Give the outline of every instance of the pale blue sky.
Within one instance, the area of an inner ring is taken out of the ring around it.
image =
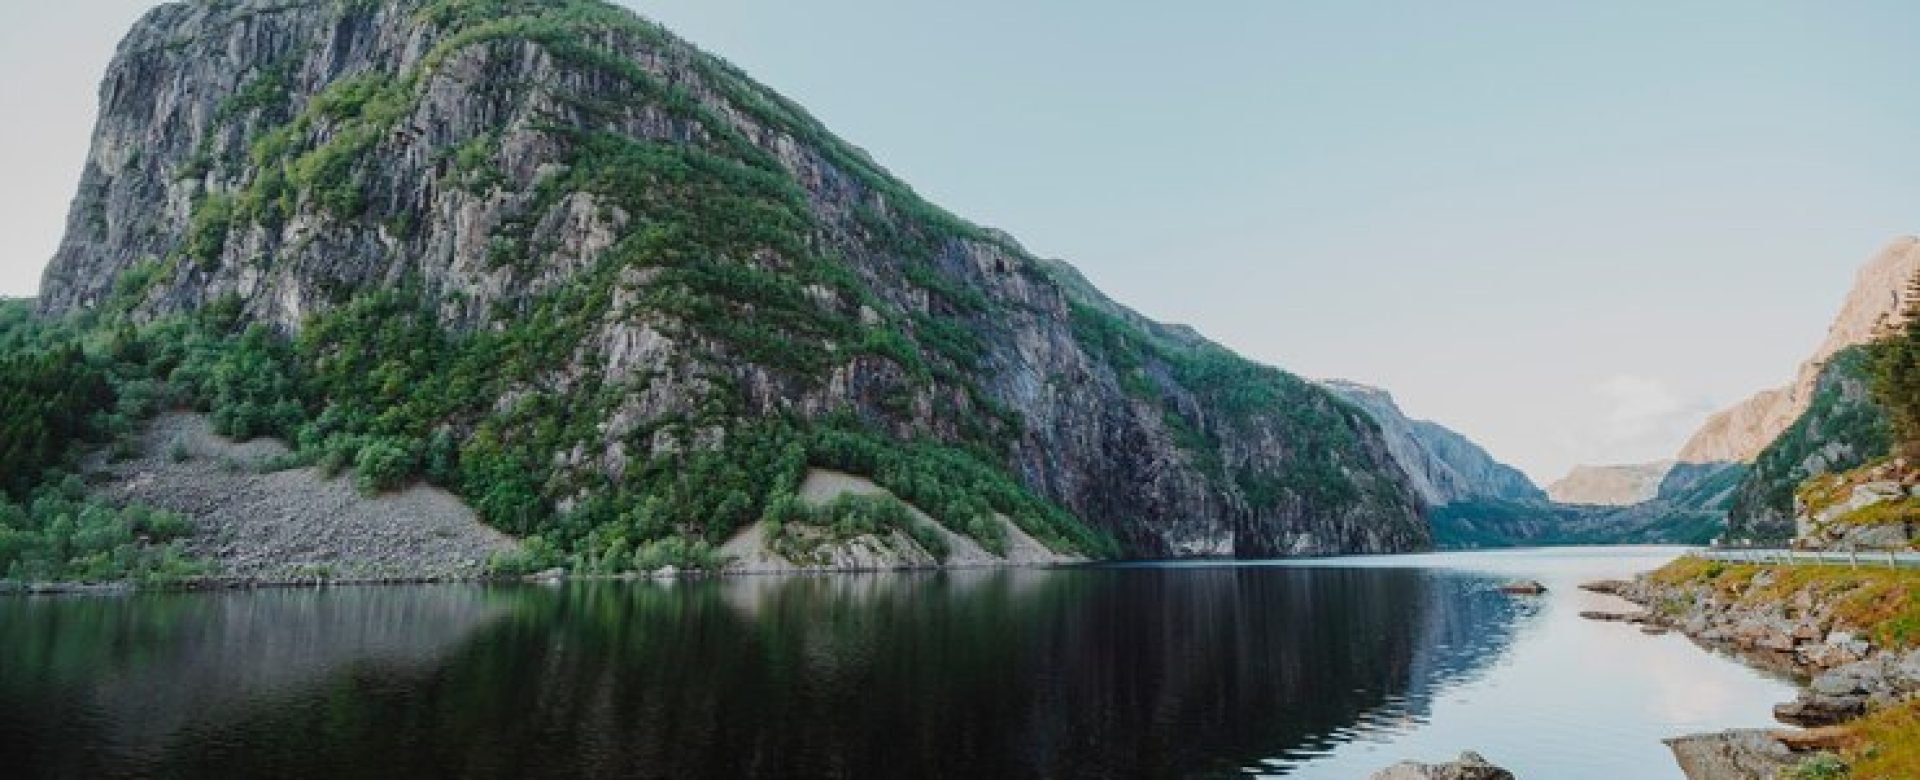
[[[978,222],[1009,230],[1036,252],[1071,260],[1113,296],[1157,318],[1188,323],[1250,356],[1314,377],[1345,377],[1389,387],[1410,411],[1454,426],[1544,481],[1574,464],[1668,457],[1707,410],[1784,379],[1819,340],[1856,267],[1891,237],[1920,229],[1920,2],[1370,2],[1223,0],[1201,3],[857,0],[630,0],[630,4],[794,98],[934,200]],[[116,37],[149,1],[95,0],[82,4],[11,4],[0,11],[0,95],[17,120],[1,126],[0,228],[11,238],[0,260],[0,293],[28,293],[55,241],[84,151],[95,85]]]

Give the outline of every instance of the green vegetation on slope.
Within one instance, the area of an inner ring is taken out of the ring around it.
[[[1635,544],[1704,544],[1720,534],[1725,514],[1716,510],[1685,506],[1658,500],[1627,507],[1576,506],[1539,501],[1476,499],[1434,507],[1429,511],[1436,547],[1454,549],[1562,545]]]
[[[0,579],[16,581],[84,580],[160,580],[202,573],[205,568],[187,560],[173,542],[190,528],[183,517],[140,506],[118,507],[87,499],[84,485],[66,471],[86,440],[103,441],[131,430],[131,419],[151,402],[151,387],[138,375],[118,375],[114,358],[90,355],[73,332],[40,326],[31,317],[29,304],[19,301],[0,301],[0,480]],[[112,355],[126,356],[129,345],[103,333],[102,350]]]
[[[207,412],[218,432],[241,440],[269,435],[295,443],[299,460],[336,470],[352,466],[363,488],[377,492],[423,478],[449,487],[468,499],[489,523],[513,533],[537,536],[527,557],[503,564],[515,569],[565,565],[596,571],[715,565],[712,549],[750,522],[781,515],[810,465],[867,474],[954,530],[1001,550],[1005,534],[992,517],[1000,512],[1055,549],[1113,555],[1112,541],[1015,483],[1004,471],[964,450],[934,442],[899,442],[874,434],[850,414],[816,422],[792,418],[737,424],[712,448],[691,447],[638,464],[564,513],[555,507],[554,493],[573,494],[548,456],[587,436],[596,419],[560,396],[529,394],[502,414],[489,411],[514,377],[510,367],[550,340],[539,337],[546,319],[535,317],[525,328],[459,337],[441,331],[429,313],[409,307],[410,292],[404,289],[368,296],[316,319],[291,343],[258,325],[244,326],[233,301],[208,307],[192,318],[173,318],[143,327],[93,328],[61,336],[64,371],[87,371],[99,387],[46,421],[93,420],[87,430],[129,436],[141,418],[172,404]],[[39,472],[62,465],[75,438],[49,435],[44,440],[60,449],[33,463]],[[0,308],[9,321],[27,322],[22,305]],[[455,435],[456,422],[476,419],[473,430]],[[45,360],[8,362],[39,368]]]
[[[1761,452],[1736,494],[1729,512],[1729,535],[1738,538],[1783,538],[1791,535],[1795,492],[1804,482],[1823,473],[1845,471],[1887,453],[1891,438],[1886,415],[1879,403],[1860,397],[1859,388],[1874,370],[1876,347],[1855,347],[1836,354],[1825,366],[1807,411]],[[1819,473],[1808,469],[1817,465]]]

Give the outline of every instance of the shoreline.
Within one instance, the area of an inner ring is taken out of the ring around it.
[[[1762,564],[1718,564],[1698,558],[1682,558],[1664,568],[1628,579],[1584,583],[1581,588],[1622,598],[1639,611],[1582,614],[1590,619],[1627,623],[1655,631],[1680,633],[1705,651],[1730,656],[1751,668],[1788,677],[1799,690],[1795,698],[1775,705],[1771,714],[1778,726],[1683,735],[1664,740],[1690,780],[1735,780],[1789,771],[1821,755],[1836,755],[1849,744],[1852,726],[1877,709],[1920,693],[1920,650],[1883,646],[1869,628],[1854,626],[1835,614],[1848,589],[1829,589],[1826,576],[1854,570],[1795,571],[1789,566]]]
[[[290,577],[226,577],[215,575],[187,580],[151,583],[120,580],[101,582],[0,582],[0,597],[44,595],[109,595],[157,592],[208,592],[241,590],[467,584],[533,584],[578,581],[659,581],[754,577],[826,576],[963,571],[1032,570],[1169,565],[1218,566],[1321,563],[1349,559],[1390,559],[1445,554],[1522,552],[1532,550],[1603,550],[1613,548],[1691,548],[1683,545],[1651,544],[1611,544],[1603,545],[1547,545],[1488,548],[1437,549],[1383,553],[1365,552],[1273,558],[1192,557],[1061,561],[1011,561],[869,567],[797,567],[780,570],[744,568],[698,569],[610,574],[578,574],[554,570],[526,575],[479,574],[454,576],[324,577],[310,575]]]
[[[676,570],[671,572],[604,574],[543,573],[524,575],[499,575],[350,578],[299,577],[295,578],[232,578],[214,577],[159,583],[140,583],[129,580],[102,582],[0,582],[0,597],[119,595],[143,593],[180,593],[292,589],[321,589],[337,587],[396,587],[430,585],[530,585],[575,582],[660,582],[767,577],[819,577],[843,575],[916,574],[1081,568],[1106,563],[1098,561],[1078,562],[1012,562],[1001,564],[971,564],[947,566],[917,566],[858,568],[769,570]]]

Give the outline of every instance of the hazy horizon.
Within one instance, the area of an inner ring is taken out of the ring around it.
[[[627,3],[798,102],[933,201],[975,222],[1009,231],[1037,254],[1069,260],[1111,296],[1157,319],[1188,324],[1248,356],[1312,378],[1344,378],[1389,389],[1410,415],[1452,426],[1545,485],[1575,465],[1668,459],[1708,412],[1783,382],[1821,339],[1858,267],[1895,236],[1920,230],[1912,208],[1920,202],[1920,72],[1911,67],[1909,30],[1920,29],[1920,6],[1891,2],[1554,5],[1505,0],[1466,7],[1400,2],[1392,8],[1231,0],[1197,8],[1158,4],[904,4],[865,0],[813,2],[632,0]],[[0,129],[9,178],[0,223],[12,239],[0,261],[0,295],[30,295],[59,238],[92,130],[98,81],[119,37],[152,0],[99,0],[85,6],[20,4],[0,9],[1,98],[22,118]]]

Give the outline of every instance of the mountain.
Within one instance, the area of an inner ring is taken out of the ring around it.
[[[1437,545],[1448,548],[1599,544],[1702,544],[1722,534],[1728,506],[1747,469],[1743,464],[1674,464],[1665,472],[1648,498],[1625,505],[1614,505],[1474,500],[1434,508],[1431,519]]]
[[[1683,462],[1750,462],[1806,412],[1816,393],[1822,369],[1829,359],[1846,348],[1871,342],[1897,326],[1909,302],[1908,282],[1920,274],[1920,237],[1904,236],[1889,243],[1857,273],[1856,280],[1821,346],[1802,364],[1792,385],[1763,391],[1711,417],[1683,447],[1677,458]]]
[[[1864,347],[1851,347],[1832,356],[1820,371],[1806,411],[1761,452],[1731,502],[1728,521],[1728,536],[1739,539],[1780,539],[1794,536],[1795,490],[1807,479],[1824,474],[1848,471],[1890,451],[1891,434],[1885,412],[1873,401],[1869,389],[1870,357]]]
[[[1389,451],[1411,478],[1416,490],[1427,503],[1435,506],[1475,499],[1542,500],[1546,495],[1519,470],[1499,462],[1477,444],[1458,433],[1431,421],[1408,419],[1386,390],[1343,380],[1327,380],[1319,384],[1365,411],[1382,428]]]
[[[1432,508],[1430,514],[1435,544],[1445,548],[1610,544],[1703,543],[1721,534],[1728,505],[1747,468],[1739,464],[1651,464],[1643,466],[1580,467],[1552,488],[1560,498],[1552,500],[1519,471],[1494,460],[1484,449],[1457,433],[1435,423],[1408,419],[1385,390],[1351,382],[1331,379],[1320,384],[1367,412],[1381,426],[1391,453]]]
[[[1653,463],[1594,466],[1586,465],[1576,466],[1565,476],[1548,486],[1547,493],[1553,501],[1565,504],[1607,506],[1626,506],[1654,499],[1673,465],[1672,460]]]
[[[1006,546],[1008,522],[1055,550],[1096,556],[1279,555],[1412,550],[1429,544],[1419,499],[1372,419],[1305,380],[1241,358],[1187,329],[1155,323],[1104,296],[1063,263],[1035,258],[1007,236],[974,226],[932,205],[791,102],[658,26],[597,0],[198,1],[155,8],[123,40],[101,87],[101,113],[62,245],[43,278],[40,313],[120,334],[143,349],[154,332],[174,339],[146,352],[147,365],[172,366],[159,346],[216,364],[188,389],[224,432],[285,437],[306,458],[379,472],[381,485],[423,477],[456,491],[490,523],[576,564],[616,567],[634,547],[709,550],[757,527],[774,536],[816,521],[795,499],[809,472],[851,472],[989,549]],[[852,534],[909,522],[904,513],[849,511],[820,533]]]

